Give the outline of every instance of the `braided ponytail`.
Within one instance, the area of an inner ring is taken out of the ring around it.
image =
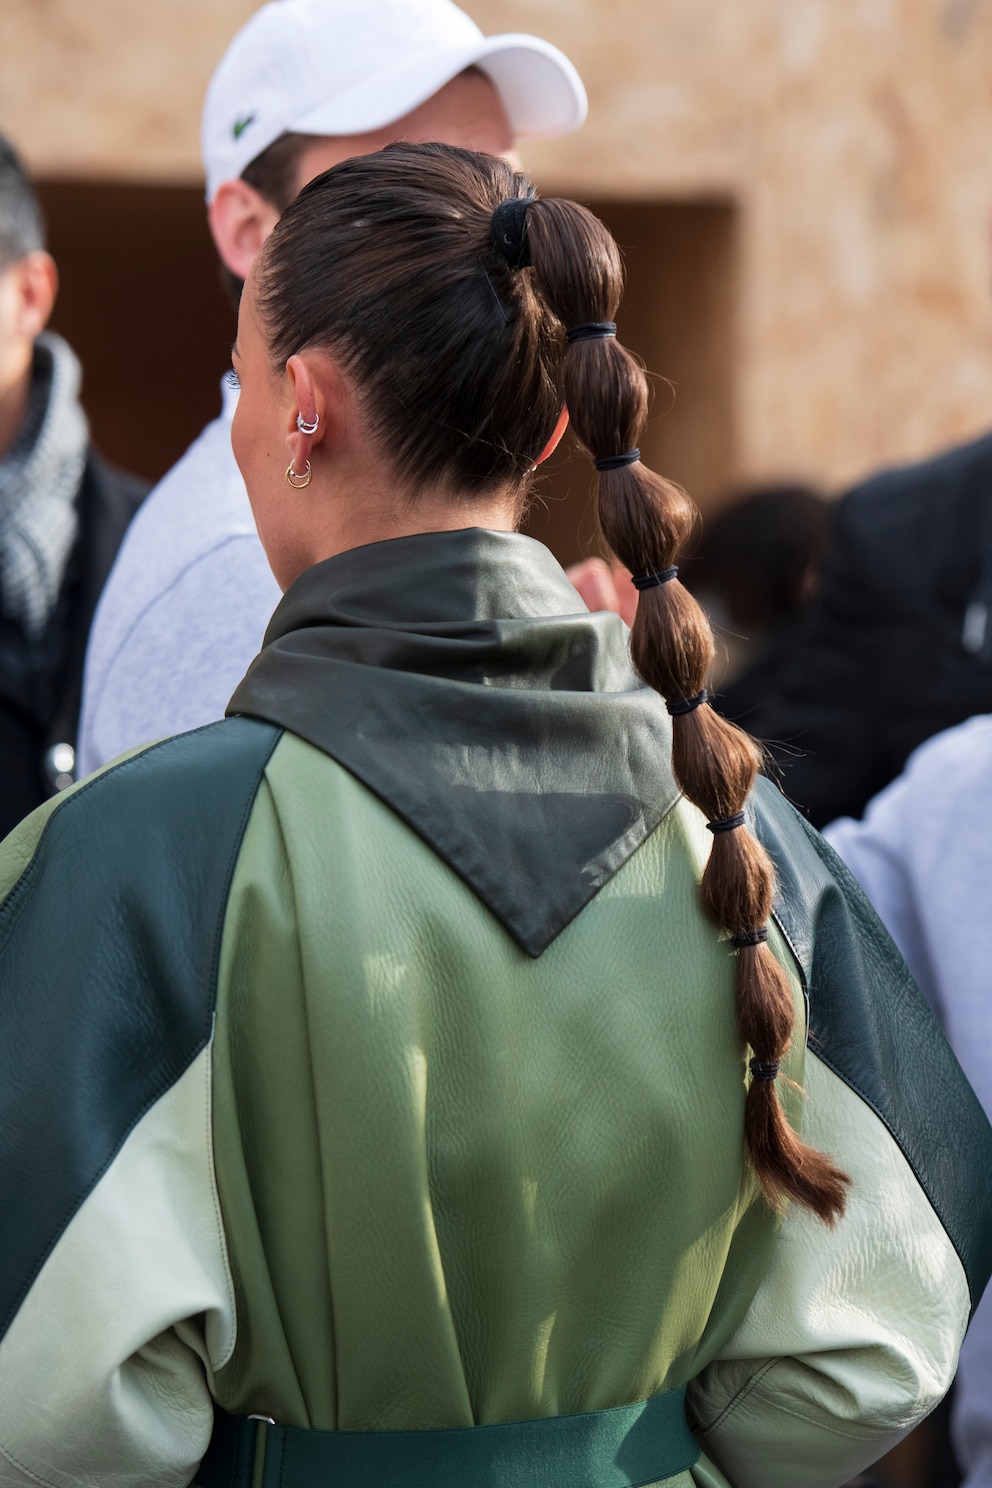
[[[779,1062],[791,1043],[794,1015],[790,984],[768,946],[765,926],[772,909],[775,876],[770,858],[740,817],[761,763],[757,743],[706,705],[705,682],[714,654],[712,632],[703,611],[671,571],[692,527],[696,509],[684,491],[639,463],[635,450],[648,413],[648,389],[643,369],[609,332],[623,289],[619,249],[601,223],[586,210],[565,200],[537,199],[527,209],[527,232],[535,285],[563,326],[581,329],[569,340],[564,363],[564,390],[572,428],[597,465],[597,507],[600,529],[609,548],[634,575],[646,575],[632,632],[632,660],[639,674],[666,699],[673,718],[673,769],[680,790],[707,815],[714,841],[701,883],[701,900],[712,919],[730,934],[736,949],[736,1011],[742,1038],[751,1051],[751,1081],[745,1104],[745,1145],[767,1201],[777,1208],[786,1197],[806,1206],[829,1224],[843,1213],[848,1179],[827,1157],[803,1143],[786,1120],[774,1086]]]

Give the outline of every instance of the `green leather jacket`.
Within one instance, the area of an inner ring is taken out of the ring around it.
[[[179,1485],[192,1481],[210,1436],[213,1404],[292,1425],[346,1431],[462,1427],[602,1410],[688,1386],[687,1413],[702,1454],[670,1487],[827,1488],[879,1456],[934,1405],[949,1385],[966,1321],[992,1266],[992,1132],[887,936],[838,860],[765,781],[748,808],[780,871],[771,945],[794,983],[798,1027],[782,1088],[791,1121],[853,1177],[848,1216],[831,1230],[793,1208],[780,1220],[762,1203],[741,1147],[747,1064],[733,1017],[733,949],[699,909],[698,882],[710,836],[672,782],[667,711],[631,674],[618,617],[588,614],[547,551],[524,537],[471,530],[370,545],[311,568],[288,592],[225,721],[136,752],[32,815],[0,848],[0,1235],[0,1485]]]

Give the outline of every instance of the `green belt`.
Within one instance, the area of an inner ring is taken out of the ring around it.
[[[213,1438],[195,1481],[202,1488],[346,1488],[639,1488],[687,1470],[699,1457],[699,1448],[684,1419],[684,1387],[636,1404],[580,1414],[457,1429],[358,1432],[310,1430],[229,1415],[217,1409]]]

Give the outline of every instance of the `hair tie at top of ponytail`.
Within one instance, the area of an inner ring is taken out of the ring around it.
[[[678,568],[675,564],[659,571],[649,573],[640,577],[631,577],[631,581],[636,590],[641,591],[660,586],[675,579],[678,574]]]
[[[527,210],[535,198],[530,195],[523,197],[514,197],[506,199],[497,206],[492,215],[490,234],[492,244],[512,268],[521,269],[532,265],[527,230]]]
[[[576,325],[566,330],[566,339],[569,344],[591,340],[615,338],[617,330],[616,322],[589,322]]]
[[[607,471],[623,467],[634,463],[640,460],[640,451],[637,447],[628,451],[612,456],[600,458],[593,461],[594,466],[597,471]]]

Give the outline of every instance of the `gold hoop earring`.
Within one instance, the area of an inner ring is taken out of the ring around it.
[[[288,484],[294,489],[305,489],[311,482],[313,473],[310,461],[307,459],[305,472],[301,473],[295,471],[292,460],[286,471],[285,477]]]

